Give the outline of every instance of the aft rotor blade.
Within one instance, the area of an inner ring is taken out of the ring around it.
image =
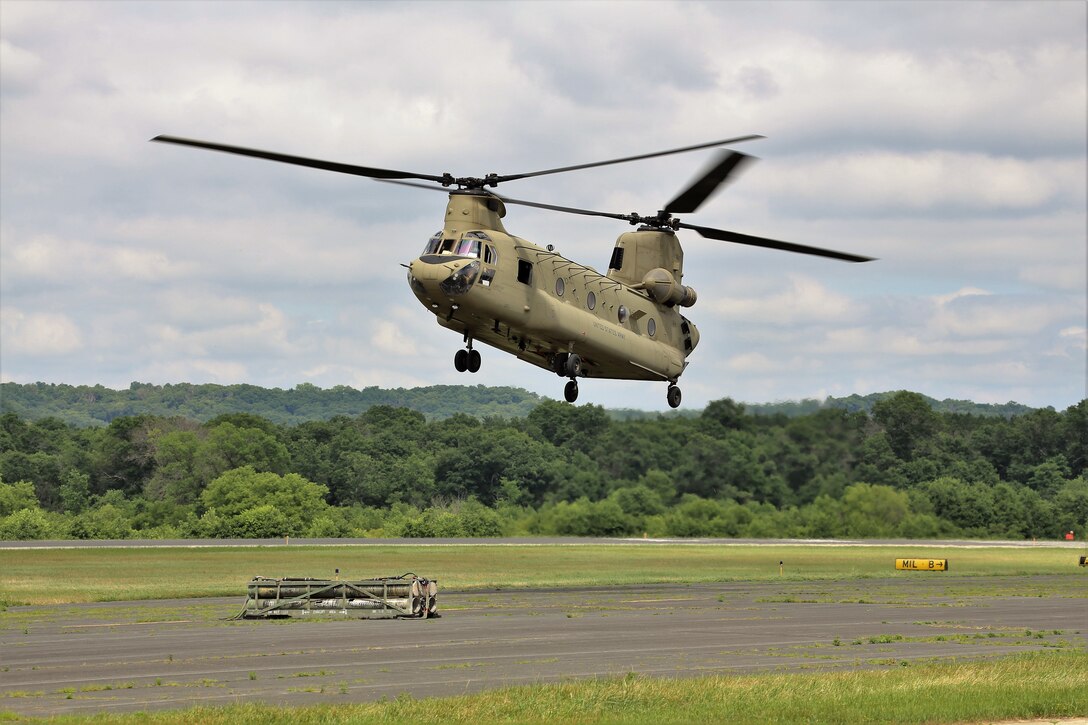
[[[697,150],[757,139],[764,138],[760,135],[748,135],[739,137],[668,150],[609,160],[576,165],[520,174],[502,175],[494,177],[495,183],[564,172],[647,159]]]
[[[446,177],[347,164],[290,155],[274,152],[163,135],[159,135],[150,140],[154,141],[189,146],[228,153],[266,159],[268,160],[378,179],[422,179],[442,183],[448,179]]]
[[[664,211],[669,214],[678,213],[693,213],[733,174],[746,163],[751,161],[753,157],[733,151],[719,153],[718,159],[706,172],[692,183],[665,206]]]
[[[707,238],[753,246],[824,257],[853,262],[862,262],[873,261],[874,258],[857,255],[766,238],[747,235],[729,231],[693,225],[680,222],[678,227],[692,230]]]

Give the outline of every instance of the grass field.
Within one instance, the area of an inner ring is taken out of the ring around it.
[[[621,678],[500,689],[475,695],[425,700],[402,698],[378,703],[290,708],[253,704],[169,712],[54,719],[48,722],[149,723],[163,725],[188,723],[261,725],[414,722],[442,724],[485,723],[614,724],[711,722],[730,723],[955,723],[1076,717],[1088,714],[1088,653],[1077,651],[1016,655],[990,661],[927,664],[902,668],[825,673],[766,674],[675,679],[658,679],[631,675]]]
[[[756,546],[668,545],[526,545],[462,546],[365,546],[325,547],[285,546],[250,548],[133,548],[0,550],[0,605],[9,606],[219,596],[244,596],[246,583],[254,576],[305,576],[331,579],[338,568],[342,579],[394,576],[410,571],[439,581],[441,587],[457,590],[618,584],[888,578],[905,577],[1051,575],[1085,576],[1085,570],[1077,567],[1077,550],[1046,548],[1004,548]],[[948,558],[951,570],[946,574],[894,571],[894,558]]]

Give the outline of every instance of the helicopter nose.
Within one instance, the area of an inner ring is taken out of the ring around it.
[[[431,259],[416,259],[409,266],[409,282],[413,289],[431,298],[441,295],[448,297],[462,295],[468,292],[479,275],[480,269],[479,261],[460,259],[439,262],[431,261]]]
[[[444,280],[440,283],[439,287],[447,296],[452,297],[462,295],[468,292],[479,275],[480,267],[479,261],[471,261],[457,269]]]

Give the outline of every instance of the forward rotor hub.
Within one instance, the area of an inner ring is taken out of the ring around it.
[[[643,225],[659,229],[669,229],[674,231],[680,229],[680,223],[679,219],[673,217],[665,211],[661,210],[656,215],[650,216],[646,216],[640,215],[634,212],[623,217],[632,225]]]

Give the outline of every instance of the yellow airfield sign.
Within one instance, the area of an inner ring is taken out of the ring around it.
[[[948,559],[900,558],[895,559],[895,569],[900,570],[925,571],[948,571]]]

